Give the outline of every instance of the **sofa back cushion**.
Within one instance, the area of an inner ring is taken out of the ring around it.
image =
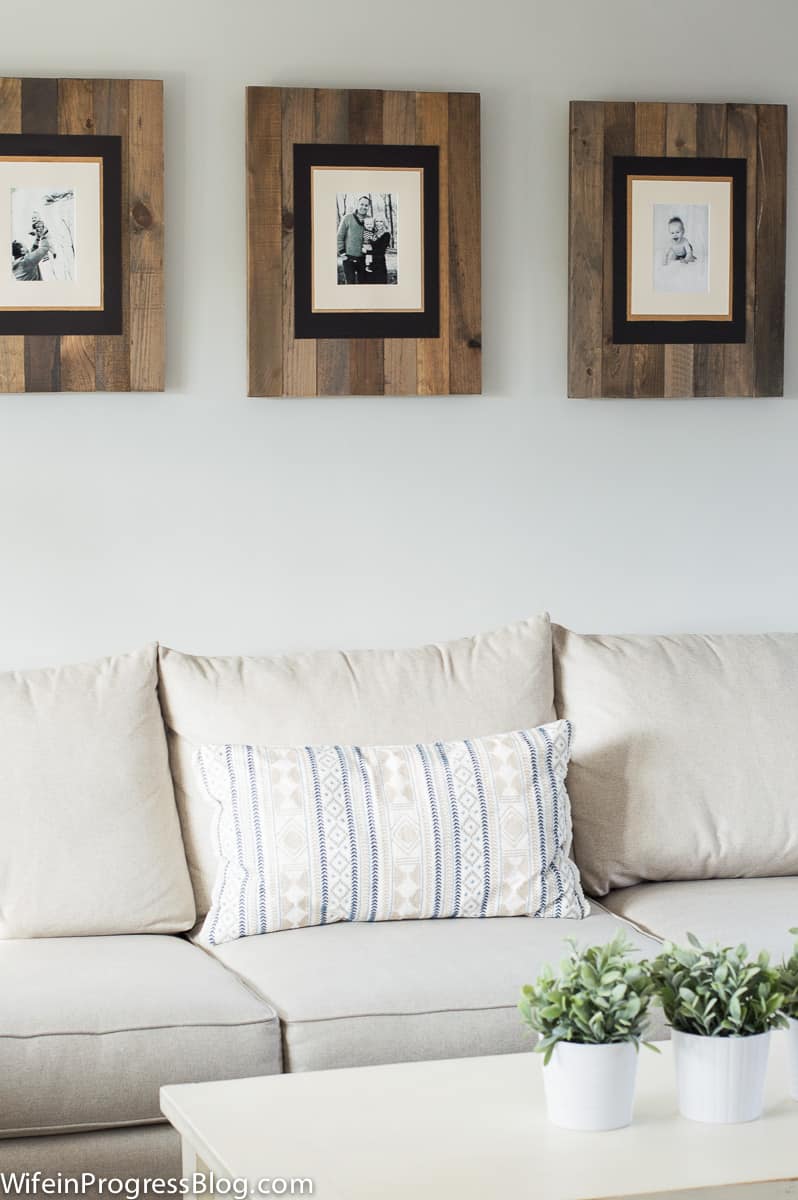
[[[173,776],[199,916],[208,912],[216,869],[216,858],[211,839],[212,810],[194,773],[193,754],[203,744],[240,744],[280,746],[352,744],[378,745],[452,740],[539,725],[554,719],[551,635],[548,616],[540,616],[479,636],[399,651],[320,652],[273,658],[205,657],[189,655],[160,647],[161,700],[168,732]]]
[[[137,933],[168,933],[190,928],[196,916],[169,770],[165,735],[158,702],[156,646],[141,651],[76,666],[0,674],[0,938],[10,938]]]
[[[798,635],[698,636],[585,636],[554,626],[556,697],[558,714],[574,723],[575,737],[568,783],[574,819],[574,851],[586,890],[595,895],[650,879],[654,881],[791,875],[798,873],[798,824],[795,800],[798,778]]]

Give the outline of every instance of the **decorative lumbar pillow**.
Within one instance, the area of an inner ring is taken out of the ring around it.
[[[209,909],[217,862],[208,832],[207,803],[192,764],[196,747],[214,742],[258,745],[426,743],[438,738],[453,740],[508,729],[527,728],[555,720],[550,618],[544,614],[477,636],[400,650],[325,651],[277,657],[203,657],[160,647],[160,696],[169,739],[170,761],[199,917]]]
[[[213,837],[218,863],[211,907],[198,937],[210,946],[252,934],[344,921],[376,921],[421,918],[517,916],[580,918],[588,914],[576,867],[568,856],[571,840],[571,816],[565,782],[571,739],[570,723],[562,721],[536,728],[475,739],[397,746],[312,746],[281,748],[242,745],[202,746],[196,753],[196,768],[206,794],[214,806]]]
[[[151,645],[139,651],[72,667],[0,673],[0,939],[138,933],[172,933],[191,928],[196,915],[169,769],[166,739],[157,696],[156,647]]]
[[[560,716],[573,721],[580,735],[568,775],[575,830],[574,852],[586,890],[594,895],[646,881],[798,875],[798,827],[796,800],[798,772],[798,634],[762,635],[586,636],[554,626],[557,708]]]

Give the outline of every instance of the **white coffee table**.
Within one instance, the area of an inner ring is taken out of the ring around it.
[[[788,1098],[785,1034],[776,1034],[772,1045],[765,1118],[747,1125],[717,1126],[692,1123],[677,1116],[670,1044],[662,1043],[660,1056],[641,1049],[634,1124],[610,1133],[577,1133],[550,1126],[545,1115],[539,1055],[525,1054],[305,1073],[202,1084],[172,1085],[161,1090],[161,1110],[182,1136],[184,1175],[200,1170],[212,1171],[218,1179],[311,1178],[318,1200],[576,1200],[674,1194],[705,1199],[728,1195],[733,1200],[798,1197],[798,1104]]]

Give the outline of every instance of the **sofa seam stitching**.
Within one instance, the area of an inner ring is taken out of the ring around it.
[[[270,1025],[279,1019],[275,1011],[272,1016],[251,1021],[233,1022],[201,1022],[172,1024],[146,1025],[105,1030],[80,1031],[74,1030],[49,1031],[29,1034],[0,1033],[0,1040],[33,1040],[46,1037],[100,1037],[134,1033],[146,1033],[176,1029],[202,1029],[209,1028],[234,1029],[263,1025]]]

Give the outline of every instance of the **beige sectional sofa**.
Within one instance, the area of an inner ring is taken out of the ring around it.
[[[0,675],[0,746],[4,773],[0,816],[0,1169],[140,1177],[180,1173],[178,1139],[159,1117],[158,1088],[165,1083],[458,1055],[513,1052],[527,1046],[514,1005],[519,991],[544,962],[558,960],[565,936],[601,943],[623,927],[641,955],[654,954],[663,937],[741,940],[779,955],[791,946],[789,927],[798,923],[798,738],[798,636],[722,638],[594,638],[573,634],[539,617],[478,637],[409,651],[333,653],[257,659],[207,658],[155,647],[87,666]],[[190,940],[210,902],[214,871],[208,806],[193,779],[192,748],[204,742],[375,744],[478,736],[545,723],[560,714],[575,724],[574,751],[568,781],[574,816],[574,854],[591,899],[591,914],[582,922],[509,918],[329,925],[249,937],[206,950]]]

